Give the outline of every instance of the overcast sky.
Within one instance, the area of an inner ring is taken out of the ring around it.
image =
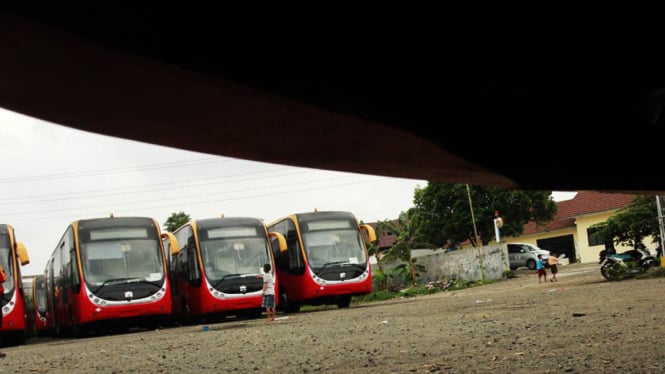
[[[32,261],[21,269],[24,276],[42,273],[47,260],[69,223],[79,219],[106,217],[111,213],[117,216],[146,216],[154,218],[162,225],[172,213],[184,212],[194,219],[228,216],[258,217],[268,222],[292,213],[319,210],[342,210],[352,212],[358,219],[369,222],[395,218],[412,205],[414,188],[426,186],[426,181],[327,171],[242,160],[175,149],[85,132],[28,117],[0,108],[0,159],[3,171],[0,177],[0,222],[14,226],[17,239],[25,244]],[[554,199],[560,200],[572,197],[575,193],[554,193]]]

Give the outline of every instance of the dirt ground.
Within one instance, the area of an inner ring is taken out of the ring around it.
[[[665,278],[608,282],[601,277],[596,264],[574,264],[560,268],[559,282],[539,284],[534,271],[518,271],[518,277],[480,287],[411,298],[355,305],[347,309],[334,308],[294,314],[278,314],[276,322],[268,323],[263,320],[232,320],[208,326],[207,331],[200,325],[81,339],[48,339],[34,340],[23,346],[6,348],[7,357],[0,359],[0,373],[303,373],[585,373],[665,373],[665,338]]]

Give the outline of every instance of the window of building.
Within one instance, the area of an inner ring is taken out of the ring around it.
[[[596,228],[588,228],[587,230],[587,234],[589,246],[605,245],[604,244],[604,240],[600,234],[599,236],[598,229]]]

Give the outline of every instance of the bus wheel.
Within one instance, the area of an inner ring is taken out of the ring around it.
[[[250,318],[257,319],[257,318],[261,318],[263,313],[263,309],[259,308],[257,309],[251,310],[248,314]]]
[[[182,310],[184,311],[183,322],[186,325],[192,325],[193,323],[193,318],[190,307],[188,306],[187,302],[183,300],[183,308]]]
[[[300,307],[299,303],[291,301],[289,301],[286,292],[280,292],[280,305],[284,312],[289,313],[297,313],[300,311]]]
[[[341,296],[338,301],[336,305],[340,308],[348,308],[350,305],[351,300],[351,296],[349,295],[345,296]]]
[[[86,337],[88,332],[86,327],[80,324],[74,323],[72,326],[72,333],[75,338],[81,338]]]
[[[156,318],[156,319],[151,321],[146,324],[146,330],[158,330],[162,324],[160,320]]]
[[[300,304],[296,302],[290,302],[292,303],[288,304],[286,309],[284,310],[288,313],[298,313],[300,310]]]
[[[12,331],[4,333],[3,346],[13,346],[24,345],[26,342],[26,334],[24,330],[18,331]]]
[[[27,340],[27,333],[24,331],[22,331],[18,333],[17,343],[20,345],[25,345]]]

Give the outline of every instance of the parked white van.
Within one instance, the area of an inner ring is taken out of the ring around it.
[[[544,265],[548,268],[547,260],[550,256],[550,252],[528,243],[507,243],[510,269],[514,270],[520,267],[526,267],[531,270],[536,269],[537,254],[541,254]]]

